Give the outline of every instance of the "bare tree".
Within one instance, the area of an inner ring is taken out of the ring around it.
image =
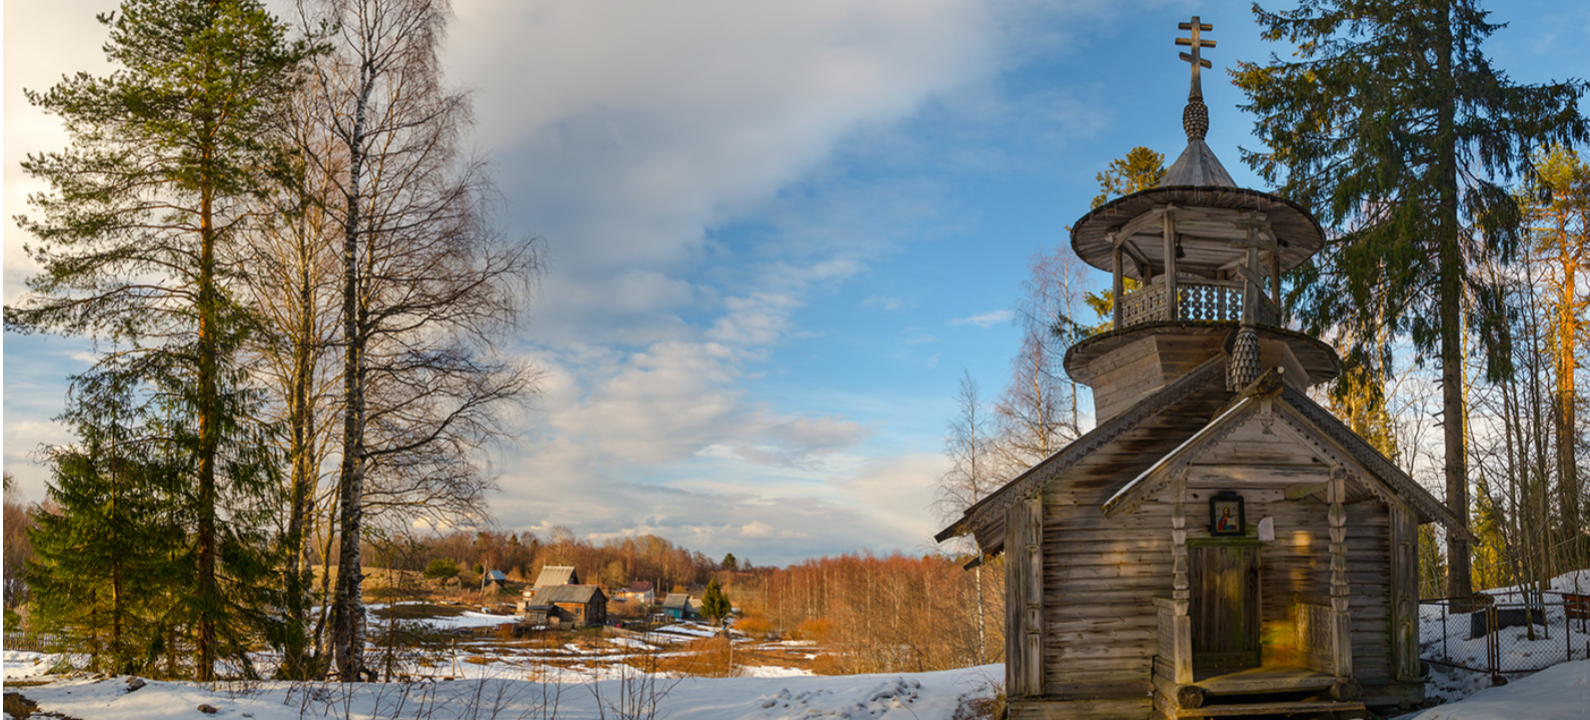
[[[535,242],[510,243],[490,230],[486,204],[493,191],[483,163],[460,156],[457,140],[471,118],[467,95],[443,87],[438,54],[450,8],[444,0],[299,0],[299,16],[306,27],[330,26],[332,44],[311,82],[330,143],[308,159],[312,170],[326,176],[332,186],[324,205],[340,225],[341,255],[342,434],[336,496],[340,558],[330,620],[330,652],[338,677],[351,682],[363,674],[364,623],[360,544],[367,515],[400,523],[424,518],[435,523],[480,520],[483,494],[493,486],[476,459],[484,444],[504,434],[501,405],[523,398],[533,387],[534,373],[493,353],[494,337],[514,327],[527,285],[540,265]]]
[[[979,393],[979,386],[969,372],[963,371],[957,398],[959,413],[949,425],[950,434],[945,441],[945,455],[951,462],[951,468],[939,479],[935,499],[935,510],[942,521],[950,522],[995,490],[1008,478],[995,474],[993,440],[985,407]],[[977,615],[975,636],[977,645],[975,649],[978,664],[989,663],[987,629],[989,616],[983,576],[986,556],[974,545],[968,549],[975,557],[973,593]],[[975,543],[974,539],[958,538],[955,542]]]
[[[1017,305],[1013,320],[1022,331],[1022,346],[1012,361],[1011,381],[993,408],[1000,433],[996,451],[1007,475],[1013,476],[1058,450],[1080,434],[1080,418],[1075,384],[1066,377],[1061,361],[1073,335],[1056,331],[1057,319],[1075,317],[1083,302],[1081,268],[1072,251],[1064,246],[1052,252],[1039,251],[1031,260],[1029,279],[1023,285],[1024,295]]]

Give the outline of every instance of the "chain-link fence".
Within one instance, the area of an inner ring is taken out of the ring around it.
[[[1569,660],[1590,658],[1590,596],[1552,592],[1506,593],[1454,599],[1425,600],[1420,603],[1421,658],[1431,663],[1492,674],[1535,672]]]

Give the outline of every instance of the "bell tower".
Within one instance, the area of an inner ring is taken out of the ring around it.
[[[1111,329],[1078,342],[1068,352],[1064,363],[1070,376],[1094,390],[1096,419],[1101,423],[1216,355],[1226,356],[1227,390],[1239,391],[1269,368],[1280,368],[1285,382],[1300,390],[1336,377],[1341,362],[1328,344],[1284,327],[1281,303],[1281,273],[1300,264],[1323,246],[1323,230],[1303,208],[1270,193],[1238,187],[1204,140],[1211,122],[1201,89],[1200,69],[1212,67],[1201,51],[1217,44],[1203,35],[1213,28],[1196,17],[1178,27],[1191,35],[1175,42],[1190,49],[1179,56],[1191,65],[1191,85],[1182,120],[1188,144],[1156,187],[1118,198],[1089,212],[1073,225],[1071,244],[1083,262],[1111,273],[1114,304]]]

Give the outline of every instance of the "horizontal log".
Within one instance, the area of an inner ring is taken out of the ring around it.
[[[1141,698],[1074,700],[1012,700],[1009,704],[1011,720],[1114,720],[1125,717],[1146,717],[1152,710],[1151,699],[1146,695]]]

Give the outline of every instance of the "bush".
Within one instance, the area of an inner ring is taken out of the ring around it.
[[[776,633],[772,624],[765,615],[758,613],[752,613],[741,616],[734,624],[734,629],[752,637],[765,640],[773,638]]]
[[[426,578],[435,579],[439,579],[453,577],[459,574],[460,570],[456,562],[450,559],[442,558],[432,560],[428,563],[423,573]]]

